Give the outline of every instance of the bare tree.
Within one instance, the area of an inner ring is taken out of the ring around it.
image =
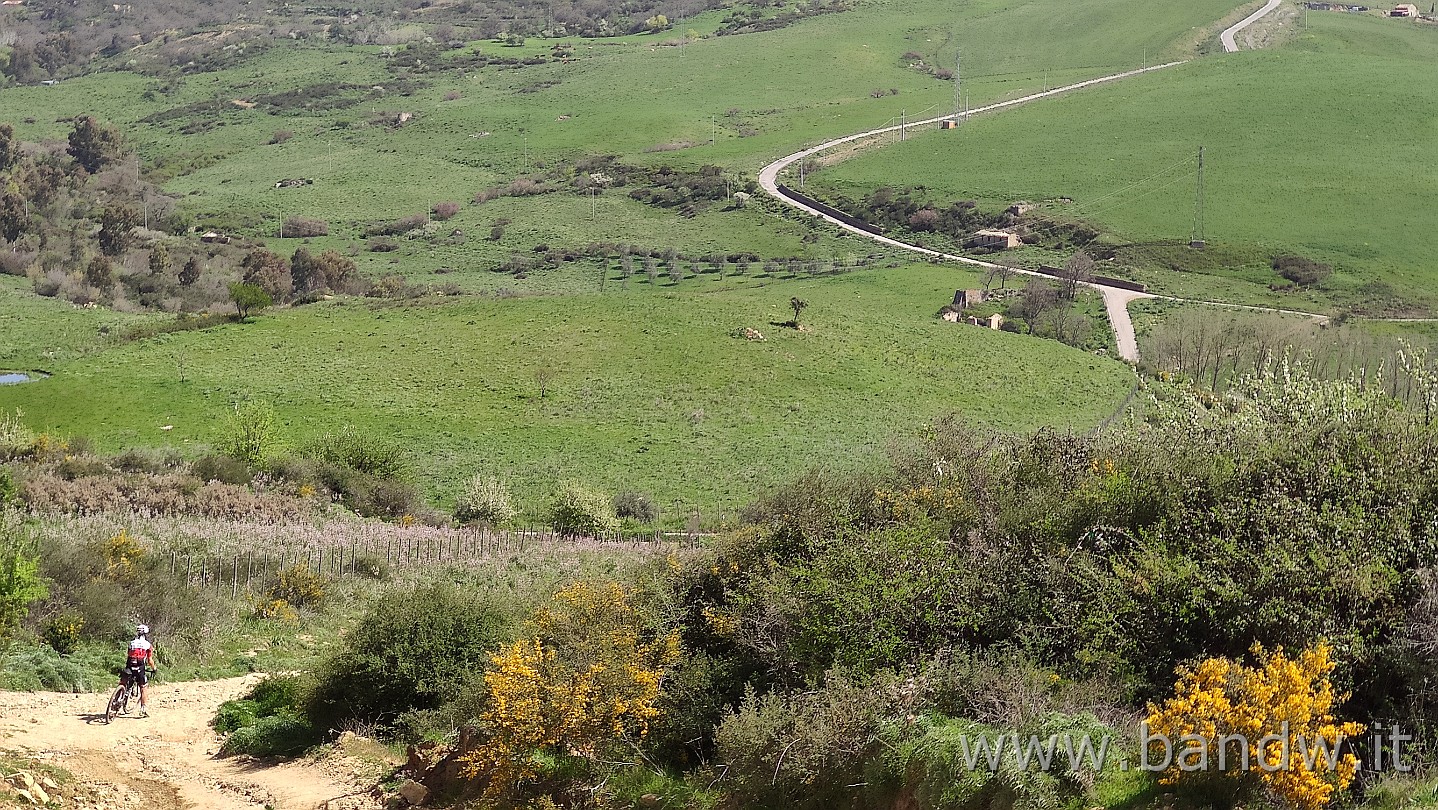
[[[556,372],[552,367],[545,365],[535,369],[534,374],[534,378],[539,390],[540,399],[546,399],[548,390],[555,378]]]
[[[1061,271],[1061,276],[1064,281],[1064,297],[1071,301],[1075,299],[1079,285],[1088,281],[1092,278],[1095,265],[1094,261],[1083,250],[1079,250],[1068,259]]]
[[[1043,315],[1058,305],[1060,299],[1058,292],[1053,285],[1046,281],[1035,278],[1030,281],[1023,291],[1020,304],[1028,325],[1027,333],[1033,335],[1038,322],[1042,319]]]

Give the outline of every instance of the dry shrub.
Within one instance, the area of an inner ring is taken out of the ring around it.
[[[518,178],[513,181],[506,187],[505,192],[508,196],[518,197],[525,196],[531,196],[545,193],[549,189],[539,182],[529,178]]]
[[[432,209],[433,218],[437,220],[442,221],[450,219],[458,213],[461,207],[459,203],[451,201],[443,201],[435,204]]]
[[[310,237],[327,236],[329,232],[329,223],[323,220],[298,216],[291,216],[286,219],[284,225],[284,234],[289,237]]]
[[[29,267],[33,262],[36,254],[11,248],[11,250],[0,250],[0,274],[24,277]]]
[[[129,512],[148,517],[188,514],[221,519],[276,523],[296,520],[312,515],[313,504],[305,500],[272,493],[256,493],[245,487],[219,483],[202,484],[193,476],[177,474],[92,475],[69,480],[47,471],[27,476],[21,487],[21,498],[32,513],[54,515],[60,514],[95,515],[110,512]]]
[[[499,187],[491,187],[480,191],[475,194],[472,200],[475,204],[481,204],[498,198],[504,195],[504,190]]]
[[[193,497],[190,511],[194,514],[217,519],[258,521],[264,523],[276,523],[291,522],[311,516],[314,505],[306,499],[294,498],[274,493],[256,493],[244,487],[215,483],[210,483],[200,488]]]

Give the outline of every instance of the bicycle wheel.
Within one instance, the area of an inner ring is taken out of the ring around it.
[[[128,701],[128,686],[123,684],[115,690],[107,704],[105,715],[105,723],[110,723],[116,715],[120,713],[125,705]]]

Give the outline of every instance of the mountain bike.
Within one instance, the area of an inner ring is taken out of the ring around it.
[[[124,672],[121,676],[121,682],[112,695],[105,710],[105,722],[109,724],[116,715],[128,713],[131,700],[138,700],[140,693],[139,680]]]

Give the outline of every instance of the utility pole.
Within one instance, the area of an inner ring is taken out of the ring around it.
[[[961,80],[962,76],[961,67],[961,53],[956,53],[956,58],[954,78],[955,84],[955,101],[954,116],[956,120],[960,120],[961,110],[963,106],[962,101],[962,87]]]
[[[1204,219],[1205,193],[1204,168],[1205,160],[1204,147],[1200,145],[1198,153],[1198,160],[1195,211],[1194,224],[1190,247],[1196,249],[1203,249],[1206,245]]]

